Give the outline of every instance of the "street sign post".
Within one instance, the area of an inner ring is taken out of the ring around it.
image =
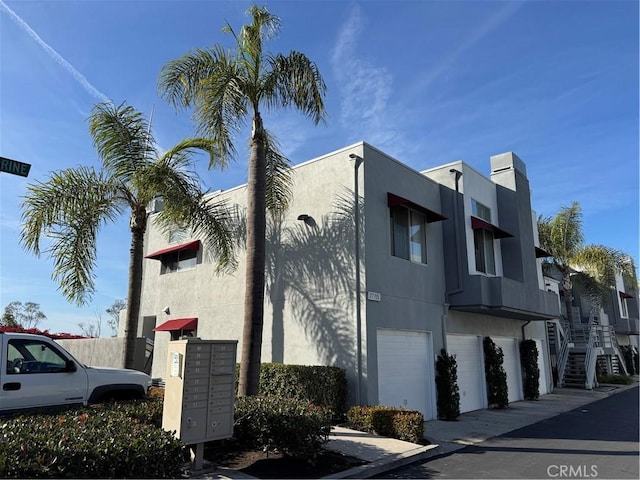
[[[0,157],[0,171],[20,176],[27,177],[31,168],[31,164],[29,164],[9,159],[4,157]]]

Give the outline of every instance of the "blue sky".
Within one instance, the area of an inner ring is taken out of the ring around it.
[[[638,258],[639,70],[638,1],[334,1],[268,1],[265,5],[283,21],[279,37],[266,45],[271,52],[302,51],[317,63],[327,84],[328,123],[317,127],[293,111],[265,116],[266,126],[278,135],[285,153],[296,164],[353,143],[364,140],[418,170],[461,159],[488,176],[490,155],[514,150],[526,163],[533,193],[533,207],[539,214],[552,215],[575,200],[583,207],[586,242],[618,248]],[[157,94],[157,79],[161,66],[192,48],[231,43],[231,37],[220,32],[226,21],[236,28],[250,20],[245,14],[250,2],[153,0],[124,1],[0,1],[0,155],[32,164],[29,179],[0,173],[0,309],[13,300],[38,302],[47,317],[40,328],[79,333],[78,323],[91,321],[117,298],[126,296],[129,236],[126,218],[100,232],[96,292],[91,303],[80,309],[64,299],[51,279],[52,261],[27,254],[20,248],[20,203],[29,182],[44,180],[49,172],[66,167],[98,164],[85,121],[94,103],[109,99],[117,103],[125,101],[149,115],[152,110],[155,139],[165,148],[194,133],[188,112],[175,113]],[[223,172],[199,169],[206,186],[213,190],[243,184],[246,177],[245,138],[238,138],[239,160]]]

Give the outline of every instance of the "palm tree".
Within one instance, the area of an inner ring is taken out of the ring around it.
[[[190,155],[195,150],[213,151],[212,141],[200,138],[186,139],[162,155],[158,153],[148,122],[132,106],[103,103],[95,106],[89,118],[90,132],[102,162],[101,169],[82,166],[53,172],[46,181],[29,184],[22,206],[22,245],[30,252],[40,256],[44,237],[49,245],[44,249],[54,260],[53,278],[66,298],[80,305],[86,304],[95,291],[96,241],[99,230],[106,223],[115,221],[122,214],[129,212],[131,237],[127,300],[125,367],[132,368],[135,359],[134,352],[140,306],[144,237],[148,219],[147,206],[157,195],[165,198],[165,208],[157,217],[160,225],[167,230],[176,225],[189,225],[217,256],[219,268],[230,268],[234,265],[233,246],[229,225],[231,218],[223,203],[205,202],[198,178],[190,168]]]
[[[572,320],[572,295],[573,283],[570,275],[582,272],[581,281],[591,292],[593,297],[601,303],[610,287],[615,285],[615,273],[621,273],[627,281],[635,282],[635,268],[630,256],[618,250],[600,245],[584,245],[584,235],[582,229],[582,213],[579,203],[574,201],[570,207],[563,206],[555,217],[538,217],[538,227],[541,246],[552,255],[548,263],[555,267],[562,277],[562,285],[568,321]]]
[[[233,138],[249,120],[251,121],[250,152],[248,167],[247,236],[247,257],[245,303],[239,388],[239,396],[256,394],[258,390],[261,355],[265,286],[265,255],[266,209],[286,208],[289,192],[286,173],[288,164],[278,150],[273,138],[263,126],[262,112],[281,108],[294,107],[310,118],[316,125],[325,117],[324,98],[326,87],[316,65],[300,52],[293,51],[286,55],[265,53],[263,43],[279,31],[280,20],[265,8],[252,5],[248,11],[252,18],[251,24],[244,25],[237,34],[228,23],[222,31],[233,35],[236,48],[228,50],[219,45],[204,49],[196,49],[164,66],[160,74],[159,87],[162,96],[178,109],[194,107],[194,117],[199,134],[212,139],[216,160],[224,164],[236,155]],[[277,173],[285,173],[285,177],[280,177]]]

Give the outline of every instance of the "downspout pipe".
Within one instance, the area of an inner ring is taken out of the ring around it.
[[[456,288],[446,291],[447,298],[453,294],[459,293],[463,291],[462,282],[463,275],[462,268],[462,263],[459,256],[463,254],[461,250],[460,240],[459,211],[459,183],[462,176],[462,172],[456,169],[452,168],[448,171],[455,175],[454,213],[454,231],[456,254],[459,258],[456,258],[456,264],[457,284]]]
[[[526,340],[525,329],[527,325],[531,323],[531,320],[528,321],[522,325],[521,330],[522,328],[522,340],[524,341]]]
[[[362,337],[361,314],[361,300],[360,289],[361,285],[360,272],[360,236],[359,183],[358,170],[364,159],[358,155],[351,153],[348,158],[355,160],[354,165],[354,219],[355,227],[354,232],[355,250],[355,282],[356,304],[356,340],[357,344],[356,348],[357,364],[357,379],[356,404],[361,406],[362,369]]]

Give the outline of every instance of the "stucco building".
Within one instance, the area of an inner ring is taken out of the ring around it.
[[[443,347],[457,356],[462,412],[487,407],[481,338],[489,335],[504,350],[510,401],[523,398],[518,345],[525,338],[535,339],[540,351],[541,394],[552,388],[546,321],[559,318],[560,307],[554,280],[543,278],[539,258],[536,221],[524,162],[511,152],[490,158],[491,175],[487,178],[462,161],[418,172],[366,143],[358,143],[294,167],[292,203],[287,213],[268,226],[267,276],[262,361],[298,364],[324,364],[346,368],[351,403],[397,405],[423,412],[426,419],[436,418],[435,359]],[[206,339],[228,339],[241,341],[244,297],[244,253],[240,242],[237,270],[220,276],[205,244],[185,230],[163,234],[151,220],[146,239],[139,336],[154,338],[153,377],[164,378],[168,340],[185,332]],[[242,218],[246,201],[246,185],[212,194],[212,198],[225,200]]]

